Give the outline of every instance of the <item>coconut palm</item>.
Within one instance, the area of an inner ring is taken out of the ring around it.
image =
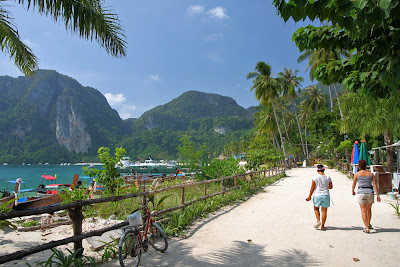
[[[126,57],[126,43],[122,28],[116,14],[107,9],[103,9],[101,0],[77,0],[73,1],[67,0],[18,0],[17,2],[25,7],[27,10],[34,9],[42,15],[50,16],[54,21],[62,21],[67,29],[74,33],[77,33],[81,38],[89,40],[95,40],[111,55],[117,57]],[[1,51],[8,55],[13,59],[16,66],[26,75],[31,75],[38,67],[38,59],[29,47],[22,42],[19,35],[18,30],[11,13],[7,10],[7,6],[4,1],[0,1],[0,35]]]
[[[265,134],[270,136],[273,142],[274,147],[276,148],[279,153],[281,150],[279,145],[280,144],[275,142],[276,140],[276,133],[275,135],[276,127],[276,122],[274,118],[273,111],[271,107],[266,105],[261,105],[256,108],[257,112],[254,117],[255,117],[255,123],[257,130],[257,136],[265,135]]]
[[[281,141],[284,157],[286,161],[287,158],[283,136],[281,131],[279,122],[274,103],[275,99],[279,97],[280,89],[278,80],[272,77],[270,65],[261,61],[257,63],[255,68],[256,72],[251,72],[247,74],[247,79],[253,79],[253,85],[250,90],[255,90],[255,95],[257,100],[259,100],[261,104],[269,104],[272,106],[274,114]]]
[[[306,98],[300,103],[304,109],[312,110],[313,111],[318,112],[320,108],[326,106],[326,100],[323,94],[322,93],[321,89],[318,89],[316,85],[306,87],[303,96]]]
[[[289,111],[287,107],[287,102],[282,98],[276,100],[276,106],[279,111],[281,115],[282,116],[279,116],[282,120],[288,142],[291,150],[292,150],[292,146],[290,141],[290,137],[288,132],[286,120],[285,115],[287,118],[287,113],[288,115]]]
[[[306,151],[305,148],[301,129],[297,114],[297,110],[295,100],[297,96],[296,89],[298,89],[298,93],[300,91],[301,83],[302,81],[303,83],[303,78],[297,76],[298,70],[295,70],[283,68],[283,72],[278,73],[278,75],[282,83],[283,95],[284,98],[291,99],[296,120],[300,137],[303,151],[304,155],[306,155]]]

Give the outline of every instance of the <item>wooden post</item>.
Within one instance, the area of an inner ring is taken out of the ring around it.
[[[237,184],[237,176],[235,176],[234,179],[234,185],[236,188]]]
[[[184,205],[185,201],[185,187],[182,187],[182,195],[181,204]],[[183,210],[186,208],[183,206],[182,209]]]
[[[225,180],[226,179],[222,180],[221,184],[222,186],[222,190],[221,188],[222,194],[223,196],[225,193]]]
[[[84,218],[82,212],[82,207],[77,207],[68,209],[69,216],[71,219],[73,226],[73,232],[74,236],[77,236],[82,234],[82,222]],[[83,253],[82,239],[74,242],[74,251],[77,251],[78,249],[82,249],[81,250],[77,255],[78,258],[82,257]]]
[[[251,172],[250,177],[250,181],[253,182],[253,174]]]
[[[204,196],[207,196],[207,183],[205,183],[204,186]]]

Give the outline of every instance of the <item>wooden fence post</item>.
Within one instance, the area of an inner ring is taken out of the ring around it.
[[[73,232],[74,236],[77,236],[82,234],[82,222],[84,218],[82,212],[82,207],[77,207],[68,209],[69,216],[71,219],[73,226]],[[81,250],[77,255],[78,258],[82,257],[83,253],[82,239],[74,242],[74,251],[77,251],[78,249],[82,249]]]
[[[225,193],[225,180],[226,179],[222,180],[221,185],[222,185],[221,192],[222,190],[222,195],[226,194]]]
[[[234,185],[236,188],[237,184],[237,176],[235,176],[234,179]]]
[[[182,195],[181,204],[184,205],[185,201],[185,187],[182,187]],[[182,209],[183,210],[186,208],[183,206]]]
[[[204,186],[204,196],[207,196],[207,183],[205,183]]]
[[[252,174],[251,172],[250,177],[251,182],[253,182],[253,172]]]

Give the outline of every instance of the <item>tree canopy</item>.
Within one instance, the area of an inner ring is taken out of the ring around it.
[[[274,4],[282,18],[286,21],[291,18],[296,21],[309,19],[313,21],[317,19],[330,25],[317,27],[312,25],[299,28],[293,38],[300,51],[324,49],[330,51],[337,49],[351,51],[351,56],[337,59],[321,64],[315,71],[316,78],[321,77],[328,77],[332,82],[343,83],[349,90],[360,91],[377,96],[383,96],[393,91],[398,91],[400,86],[400,38],[399,28],[400,22],[400,5],[398,0],[383,0],[379,1],[363,0],[354,1],[350,0],[291,0],[287,1],[279,0],[274,0]]]

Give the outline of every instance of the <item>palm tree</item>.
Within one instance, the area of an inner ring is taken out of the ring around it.
[[[117,58],[126,56],[126,43],[122,28],[116,14],[110,10],[102,8],[102,1],[98,0],[75,1],[63,0],[20,0],[17,2],[28,9],[35,9],[42,15],[50,16],[55,21],[63,21],[66,29],[78,34],[82,38],[88,40],[96,40],[108,53]],[[38,69],[38,59],[27,45],[24,44],[20,38],[17,27],[11,14],[6,8],[7,6],[4,1],[0,1],[0,35],[1,51],[7,54],[13,59],[16,66],[26,75],[32,75],[35,70]]]
[[[278,98],[280,93],[279,89],[279,84],[277,79],[273,78],[271,74],[271,69],[270,65],[261,61],[257,63],[255,68],[256,72],[251,72],[247,74],[247,79],[251,79],[254,78],[253,83],[251,90],[255,89],[255,93],[256,99],[260,101],[261,104],[271,104],[279,133],[281,141],[284,157],[286,162],[287,157],[285,147],[285,145],[278,118],[276,112],[274,102],[275,98]]]
[[[303,152],[306,156],[306,152],[305,148],[301,129],[297,114],[297,110],[295,100],[297,96],[296,91],[297,88],[300,92],[301,82],[303,82],[303,78],[297,76],[298,70],[295,70],[283,68],[283,72],[278,73],[278,75],[281,80],[283,88],[283,96],[288,99],[291,99],[296,120],[300,136]]]
[[[276,122],[273,115],[273,110],[272,112],[271,107],[264,104],[263,104],[255,108],[259,111],[254,115],[255,119],[255,124],[257,129],[257,135],[255,136],[261,136],[266,134],[271,136],[272,141],[274,146],[277,150],[279,153],[281,150],[278,142],[276,145],[276,133],[275,135],[276,127]]]
[[[287,125],[285,117],[286,114],[286,117],[289,112],[288,108],[287,107],[287,103],[283,98],[277,100],[276,105],[277,109],[280,111],[282,120],[284,127],[287,139],[289,143],[290,148],[292,151],[292,146],[290,141],[290,137],[287,129]]]
[[[299,63],[307,59],[308,58],[309,60],[306,68],[306,72],[310,67],[310,79],[313,81],[315,77],[314,76],[315,70],[322,64],[327,63],[334,58],[336,60],[341,58],[350,56],[350,52],[339,49],[331,50],[325,50],[324,48],[316,50],[306,50],[298,59]],[[339,97],[335,83],[334,83],[336,94],[337,102],[338,100],[339,109],[342,119],[343,115],[341,108]],[[333,110],[333,102],[331,86],[332,85],[328,84],[330,97],[331,113]]]
[[[323,95],[321,89],[317,89],[317,85],[315,85],[305,88],[303,95],[305,98],[300,104],[306,109],[318,112],[321,107],[326,106],[326,100]]]

